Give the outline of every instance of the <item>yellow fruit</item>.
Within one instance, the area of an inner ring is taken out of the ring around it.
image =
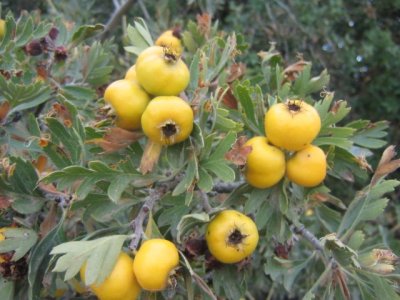
[[[123,252],[121,252],[114,267],[112,271],[105,280],[105,281],[99,284],[95,284],[89,285],[94,294],[101,300],[121,300],[136,299],[139,295],[141,290],[139,286],[132,268],[133,259],[130,256]],[[80,272],[81,279],[85,282],[86,263],[81,269]]]
[[[297,151],[303,149],[313,141],[320,131],[321,125],[320,116],[314,107],[301,100],[290,100],[285,103],[278,103],[271,106],[265,115],[265,131],[269,142],[278,147],[291,151]]]
[[[257,136],[247,141],[244,146],[251,146],[252,150],[247,157],[246,168],[244,173],[247,183],[257,188],[267,188],[272,186],[279,182],[283,177],[285,173],[285,154],[278,148],[268,144],[267,138],[261,136]]]
[[[140,286],[144,289],[150,291],[159,291],[163,290],[167,287],[170,274],[179,264],[179,254],[175,245],[170,241],[163,239],[151,239],[144,242],[139,249],[134,259],[133,268]]]
[[[149,94],[157,96],[176,96],[186,88],[189,83],[190,75],[189,69],[183,61],[171,51],[169,49],[158,46],[152,46],[143,51],[139,56],[136,62],[135,67],[138,80],[140,84]]]
[[[156,39],[155,45],[165,47],[167,47],[174,51],[174,52],[177,56],[181,55],[183,51],[183,47],[180,39],[180,35],[178,31],[168,30],[164,32]]]
[[[313,187],[319,185],[323,181],[326,176],[327,165],[325,153],[318,146],[310,145],[305,148],[297,152],[287,161],[286,170],[286,174],[289,179],[293,182],[301,186],[308,187]]]
[[[141,122],[141,117],[146,107],[150,100],[150,96],[136,83],[130,80],[124,79],[113,82],[109,85],[105,91],[104,96],[105,101],[111,104],[116,114],[117,118],[116,122],[117,126],[128,130],[132,130],[140,128]]]
[[[259,237],[256,225],[249,217],[235,210],[226,210],[221,212],[208,224],[206,232],[206,241],[210,252],[217,260],[223,263],[236,263],[244,259],[253,253],[258,243]]]
[[[181,142],[188,138],[193,128],[193,111],[188,103],[178,97],[172,96],[159,96],[152,100],[147,107],[142,116],[141,123],[143,131],[147,137],[156,143],[164,145],[170,145]]]
[[[137,78],[136,72],[135,65],[134,65],[130,67],[126,73],[126,74],[124,79],[130,80],[136,83],[138,83]]]
[[[4,19],[0,19],[0,39],[2,39],[4,37],[6,30],[5,26],[6,24]]]
[[[0,242],[4,240],[5,240],[5,238],[4,234],[1,233],[3,232],[8,228],[4,227],[2,228],[0,228]],[[5,261],[0,252],[0,263],[3,263]]]

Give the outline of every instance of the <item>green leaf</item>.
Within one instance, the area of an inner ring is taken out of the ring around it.
[[[396,180],[383,180],[370,189],[368,187],[358,193],[349,206],[346,212],[343,217],[339,228],[338,229],[338,235],[342,235],[346,231],[345,235],[349,235],[352,229],[356,227],[362,220],[371,220],[371,217],[375,218],[382,213],[383,210],[387,203],[387,200],[380,198],[385,194],[394,191],[394,188],[398,186],[400,182]]]
[[[94,42],[86,56],[82,58],[82,72],[83,80],[96,87],[105,84],[109,83],[110,79],[110,75],[114,67],[110,63],[110,59],[111,53],[105,50],[99,42]]]
[[[50,254],[64,254],[58,258],[55,266],[53,270],[55,272],[65,272],[64,280],[68,280],[75,276],[79,271],[83,264],[87,261],[85,273],[86,285],[90,285],[94,283],[99,284],[105,280],[114,267],[123,244],[127,237],[126,235],[114,235],[100,238],[95,240],[87,241],[76,241],[64,243],[53,248]]]
[[[212,152],[207,161],[214,161],[223,160],[226,153],[229,151],[236,140],[236,133],[234,132],[228,132],[219,142],[217,146]]]
[[[224,68],[229,60],[233,52],[236,48],[236,37],[234,33],[233,35],[229,36],[226,40],[225,46],[222,52],[222,53],[216,63],[216,67],[211,69],[210,67],[211,71],[207,74],[206,79],[209,82],[213,81]],[[211,62],[210,58],[208,61]]]
[[[328,145],[332,145],[343,149],[349,151],[351,148],[353,144],[352,141],[347,138],[337,137],[317,137],[313,142],[314,145],[319,146]]]
[[[40,241],[32,250],[29,262],[28,275],[29,289],[28,293],[29,297],[29,300],[39,300],[41,297],[42,284],[44,276],[46,272],[51,258],[49,254],[52,248],[64,240],[63,226],[66,215],[67,215],[65,210],[61,219],[57,225],[44,237]]]
[[[195,90],[198,86],[199,77],[200,73],[199,67],[200,61],[200,51],[197,51],[195,55],[193,57],[192,61],[190,65],[190,78],[189,89],[191,90]]]
[[[310,262],[314,257],[315,256],[311,255],[304,261],[301,261],[292,263],[290,267],[284,274],[284,286],[287,291],[291,291],[294,283],[296,279],[304,269],[308,266]],[[276,258],[275,259],[279,261],[279,260],[280,259]]]
[[[347,244],[348,244],[349,247],[357,251],[365,241],[365,234],[360,230],[356,230],[351,236]]]
[[[193,213],[195,214],[191,214],[183,216],[177,226],[177,242],[181,244],[183,236],[192,228],[198,225],[201,225],[209,222],[210,220],[209,215],[205,213]]]
[[[370,123],[365,124],[365,127],[361,129],[354,134],[353,140],[354,144],[367,148],[374,149],[380,148],[387,144],[387,141],[382,139],[387,136],[388,122],[386,121],[381,121],[374,123]],[[357,123],[351,123],[347,126],[357,125]]]
[[[316,217],[317,216],[319,220],[329,232],[335,232],[339,226],[342,218],[342,215],[337,211],[329,207],[324,204],[322,204],[315,208]]]
[[[71,99],[70,98],[78,100],[83,100],[88,101],[96,98],[96,94],[94,90],[90,88],[82,86],[76,85],[68,85],[63,87],[61,91],[67,99]]]
[[[90,38],[95,36],[104,30],[104,25],[100,24],[96,24],[94,25],[84,25],[79,27],[74,33],[72,37],[71,42],[70,48],[73,48],[80,44],[83,41]]]
[[[46,122],[50,131],[52,136],[52,140],[56,142],[61,142],[62,144],[70,154],[72,162],[76,163],[80,162],[82,150],[79,144],[77,146],[76,139],[71,133],[69,128],[67,128],[56,119],[54,118],[46,118]]]
[[[206,193],[211,191],[213,187],[213,181],[212,177],[204,168],[200,167],[199,170],[199,179],[197,183],[198,187],[203,191],[206,192]]]
[[[218,294],[221,294],[222,290],[227,299],[242,299],[242,297],[245,292],[245,287],[241,283],[244,281],[240,279],[244,276],[235,270],[235,266],[229,265],[225,265],[220,268],[215,269],[212,277],[213,281],[213,285]]]
[[[38,238],[36,232],[30,229],[18,228],[7,228],[3,233],[6,239],[0,242],[0,253],[15,251],[12,258],[12,261],[17,261],[23,257],[35,244]]]
[[[144,50],[150,46],[154,44],[146,24],[144,20],[139,18],[134,22],[134,26],[128,25],[127,30],[127,35],[131,46],[124,47],[125,51],[138,55]]]
[[[1,276],[0,277],[0,299],[5,300],[14,300],[15,288],[15,281],[6,279]]]
[[[107,191],[108,195],[113,202],[116,203],[118,202],[121,196],[125,189],[129,186],[132,179],[130,176],[119,176],[112,180]]]
[[[31,162],[25,161],[21,158],[17,157],[10,157],[11,164],[15,164],[14,170],[8,179],[9,179],[9,182],[16,192],[25,194],[32,195],[36,187],[38,179],[37,173]]]
[[[195,178],[198,178],[198,165],[197,160],[194,156],[189,160],[184,177],[175,188],[172,193],[173,197],[183,193],[189,189],[192,185]]]
[[[217,177],[223,181],[227,182],[231,182],[235,180],[235,171],[230,167],[229,167],[227,163],[221,160],[218,161],[214,160],[215,161],[210,161],[201,165],[208,170],[215,174]]]
[[[15,47],[21,47],[28,43],[32,37],[33,30],[34,26],[32,18],[30,16],[25,19],[21,18],[20,19],[17,24],[17,27],[15,41]]]
[[[12,108],[9,112],[9,114],[19,111],[35,107],[44,102],[50,99],[51,95],[51,88],[45,84],[41,82],[37,82],[32,84],[14,84],[11,79],[7,81],[3,76],[0,76],[0,94],[3,98],[8,100]]]
[[[17,198],[12,202],[11,207],[17,212],[21,214],[30,214],[35,213],[40,211],[40,210],[43,206],[45,202],[45,200],[41,198],[36,197],[32,197],[25,195],[25,196]]]

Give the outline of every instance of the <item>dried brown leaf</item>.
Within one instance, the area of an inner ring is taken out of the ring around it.
[[[301,59],[297,62],[288,66],[284,71],[284,75],[287,81],[294,81],[297,77],[299,73],[303,71],[305,66],[309,65],[310,63]]]
[[[235,63],[231,65],[229,73],[229,77],[227,78],[227,82],[230,83],[231,83],[237,79],[238,79],[242,78],[246,71],[246,65],[243,63]]]
[[[333,282],[340,286],[339,287],[341,291],[343,296],[346,300],[350,300],[351,298],[350,292],[347,284],[347,280],[344,273],[341,270],[339,266],[337,266],[337,267],[333,269]]]
[[[204,14],[198,15],[196,16],[197,22],[197,26],[200,33],[206,37],[208,37],[210,33],[211,29],[211,15],[207,13],[202,13]]]
[[[143,135],[141,132],[137,131],[130,131],[117,127],[112,127],[114,128],[109,128],[105,135],[104,134],[104,139],[110,142],[121,144],[128,144],[128,145],[136,141],[142,137]]]
[[[45,218],[41,224],[40,226],[39,235],[42,237],[44,237],[56,226],[57,222],[57,207],[56,203],[52,203],[48,212]]]
[[[380,179],[384,178],[384,177],[400,168],[400,159],[392,160],[396,155],[395,147],[396,146],[392,145],[387,147],[383,153],[377,168],[374,175],[373,176],[371,182],[371,186],[375,185]]]
[[[10,103],[7,101],[5,101],[0,104],[0,123],[2,123],[6,118],[9,111],[11,107],[10,108]]]
[[[218,97],[222,96],[222,103],[226,106],[231,109],[237,109],[238,107],[238,102],[236,98],[233,94],[232,91],[231,86],[230,85],[229,87],[225,92],[225,94],[223,90],[220,90],[220,94],[219,93]],[[223,95],[220,95],[222,94],[223,92]]]
[[[6,209],[11,206],[12,199],[4,195],[0,195],[0,209]]]
[[[141,160],[139,169],[142,174],[146,174],[152,171],[154,167],[157,163],[162,149],[162,145],[155,143],[150,140],[148,140],[142,157]]]
[[[140,139],[144,135],[138,131],[130,131],[117,127],[109,128],[103,138],[98,138],[87,141],[90,144],[94,144],[100,146],[104,150],[103,154],[107,154],[112,153],[118,151],[127,147],[134,142]]]
[[[247,140],[247,136],[240,136],[232,147],[232,149],[225,154],[225,159],[232,162],[234,164],[239,166],[243,166],[245,165],[247,160],[247,156],[249,155],[252,150],[252,146],[244,146]]]

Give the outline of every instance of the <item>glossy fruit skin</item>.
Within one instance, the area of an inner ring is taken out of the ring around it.
[[[118,127],[129,130],[134,130],[140,128],[141,124],[141,117],[150,100],[150,96],[136,83],[130,80],[122,79],[123,80],[118,80],[110,84],[106,89],[104,94],[104,98],[113,108],[117,116],[117,120],[116,123]]]
[[[2,39],[4,37],[6,29],[5,26],[6,24],[4,19],[0,19],[0,39]]]
[[[269,142],[278,147],[291,151],[297,151],[303,149],[313,141],[320,131],[321,125],[321,120],[318,113],[314,107],[301,100],[290,100],[285,103],[278,103],[271,106],[265,115],[265,131]]]
[[[132,267],[133,260],[127,253],[121,252],[114,267],[114,268],[105,281],[97,285],[95,284],[89,285],[94,294],[101,300],[129,300],[137,299],[140,293],[141,289],[137,281],[134,273]],[[80,274],[81,278],[85,283],[85,275],[86,265],[80,269]]]
[[[289,180],[301,186],[306,187],[313,187],[319,185],[324,179],[326,177],[327,165],[325,153],[318,146],[310,145],[305,148],[297,152],[287,161],[286,174]]]
[[[206,241],[210,252],[220,262],[229,264],[238,262],[244,259],[253,253],[258,243],[259,237],[258,231],[255,223],[247,216],[235,210],[226,210],[219,213],[208,225],[206,231]],[[232,242],[233,237],[239,233],[243,238],[238,241]]]
[[[160,35],[155,42],[155,45],[165,47],[167,47],[171,49],[175,52],[177,56],[181,55],[183,51],[183,47],[180,39],[176,36],[174,34],[173,30],[167,30]]]
[[[132,81],[138,84],[139,84],[137,78],[136,70],[135,65],[132,65],[127,71],[124,78],[125,79]]]
[[[283,177],[285,173],[285,154],[278,148],[269,144],[267,138],[262,136],[258,136],[252,138],[246,142],[244,146],[251,146],[252,150],[247,157],[246,168],[244,173],[247,183],[254,187],[262,189],[270,187],[279,182]]]
[[[144,134],[151,140],[156,143],[163,145],[172,145],[183,141],[188,138],[193,128],[193,122],[194,118],[193,111],[188,103],[178,97],[172,96],[160,96],[153,99],[149,104],[143,114],[141,119],[141,123]],[[173,126],[175,129],[175,133],[170,133],[163,131],[167,126]]]
[[[179,264],[179,254],[175,245],[170,241],[163,239],[151,239],[144,242],[139,249],[135,256],[133,264],[133,269],[136,275],[138,282],[143,289],[150,291],[159,291],[163,290],[167,287],[169,275]]]
[[[179,57],[175,57],[170,55],[166,55],[166,48],[158,46],[152,46],[143,51],[139,56],[136,62],[136,70],[137,78],[141,86],[150,94],[156,96],[176,96],[186,88],[189,83],[190,77],[190,73],[188,68],[184,62]]]

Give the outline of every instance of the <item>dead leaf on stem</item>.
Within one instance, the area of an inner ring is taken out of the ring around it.
[[[87,141],[87,143],[92,144],[98,145],[104,150],[103,154],[107,154],[115,152],[127,147],[134,142],[140,139],[144,135],[138,131],[129,131],[118,127],[114,127],[108,129],[103,138],[98,138]]]
[[[284,76],[287,81],[293,81],[297,78],[298,74],[304,70],[305,66],[309,65],[310,63],[301,59],[299,61],[295,63],[288,66],[284,71]]]
[[[234,164],[238,166],[243,166],[245,165],[247,160],[247,156],[249,155],[252,150],[252,146],[244,146],[247,140],[247,136],[240,136],[232,147],[232,149],[225,154],[225,159],[226,159]]]
[[[387,147],[383,153],[377,168],[372,178],[371,182],[371,186],[375,185],[378,181],[386,176],[391,173],[397,170],[400,166],[400,159],[397,159],[393,160],[397,153],[395,150],[395,145],[390,145],[392,146]]]

